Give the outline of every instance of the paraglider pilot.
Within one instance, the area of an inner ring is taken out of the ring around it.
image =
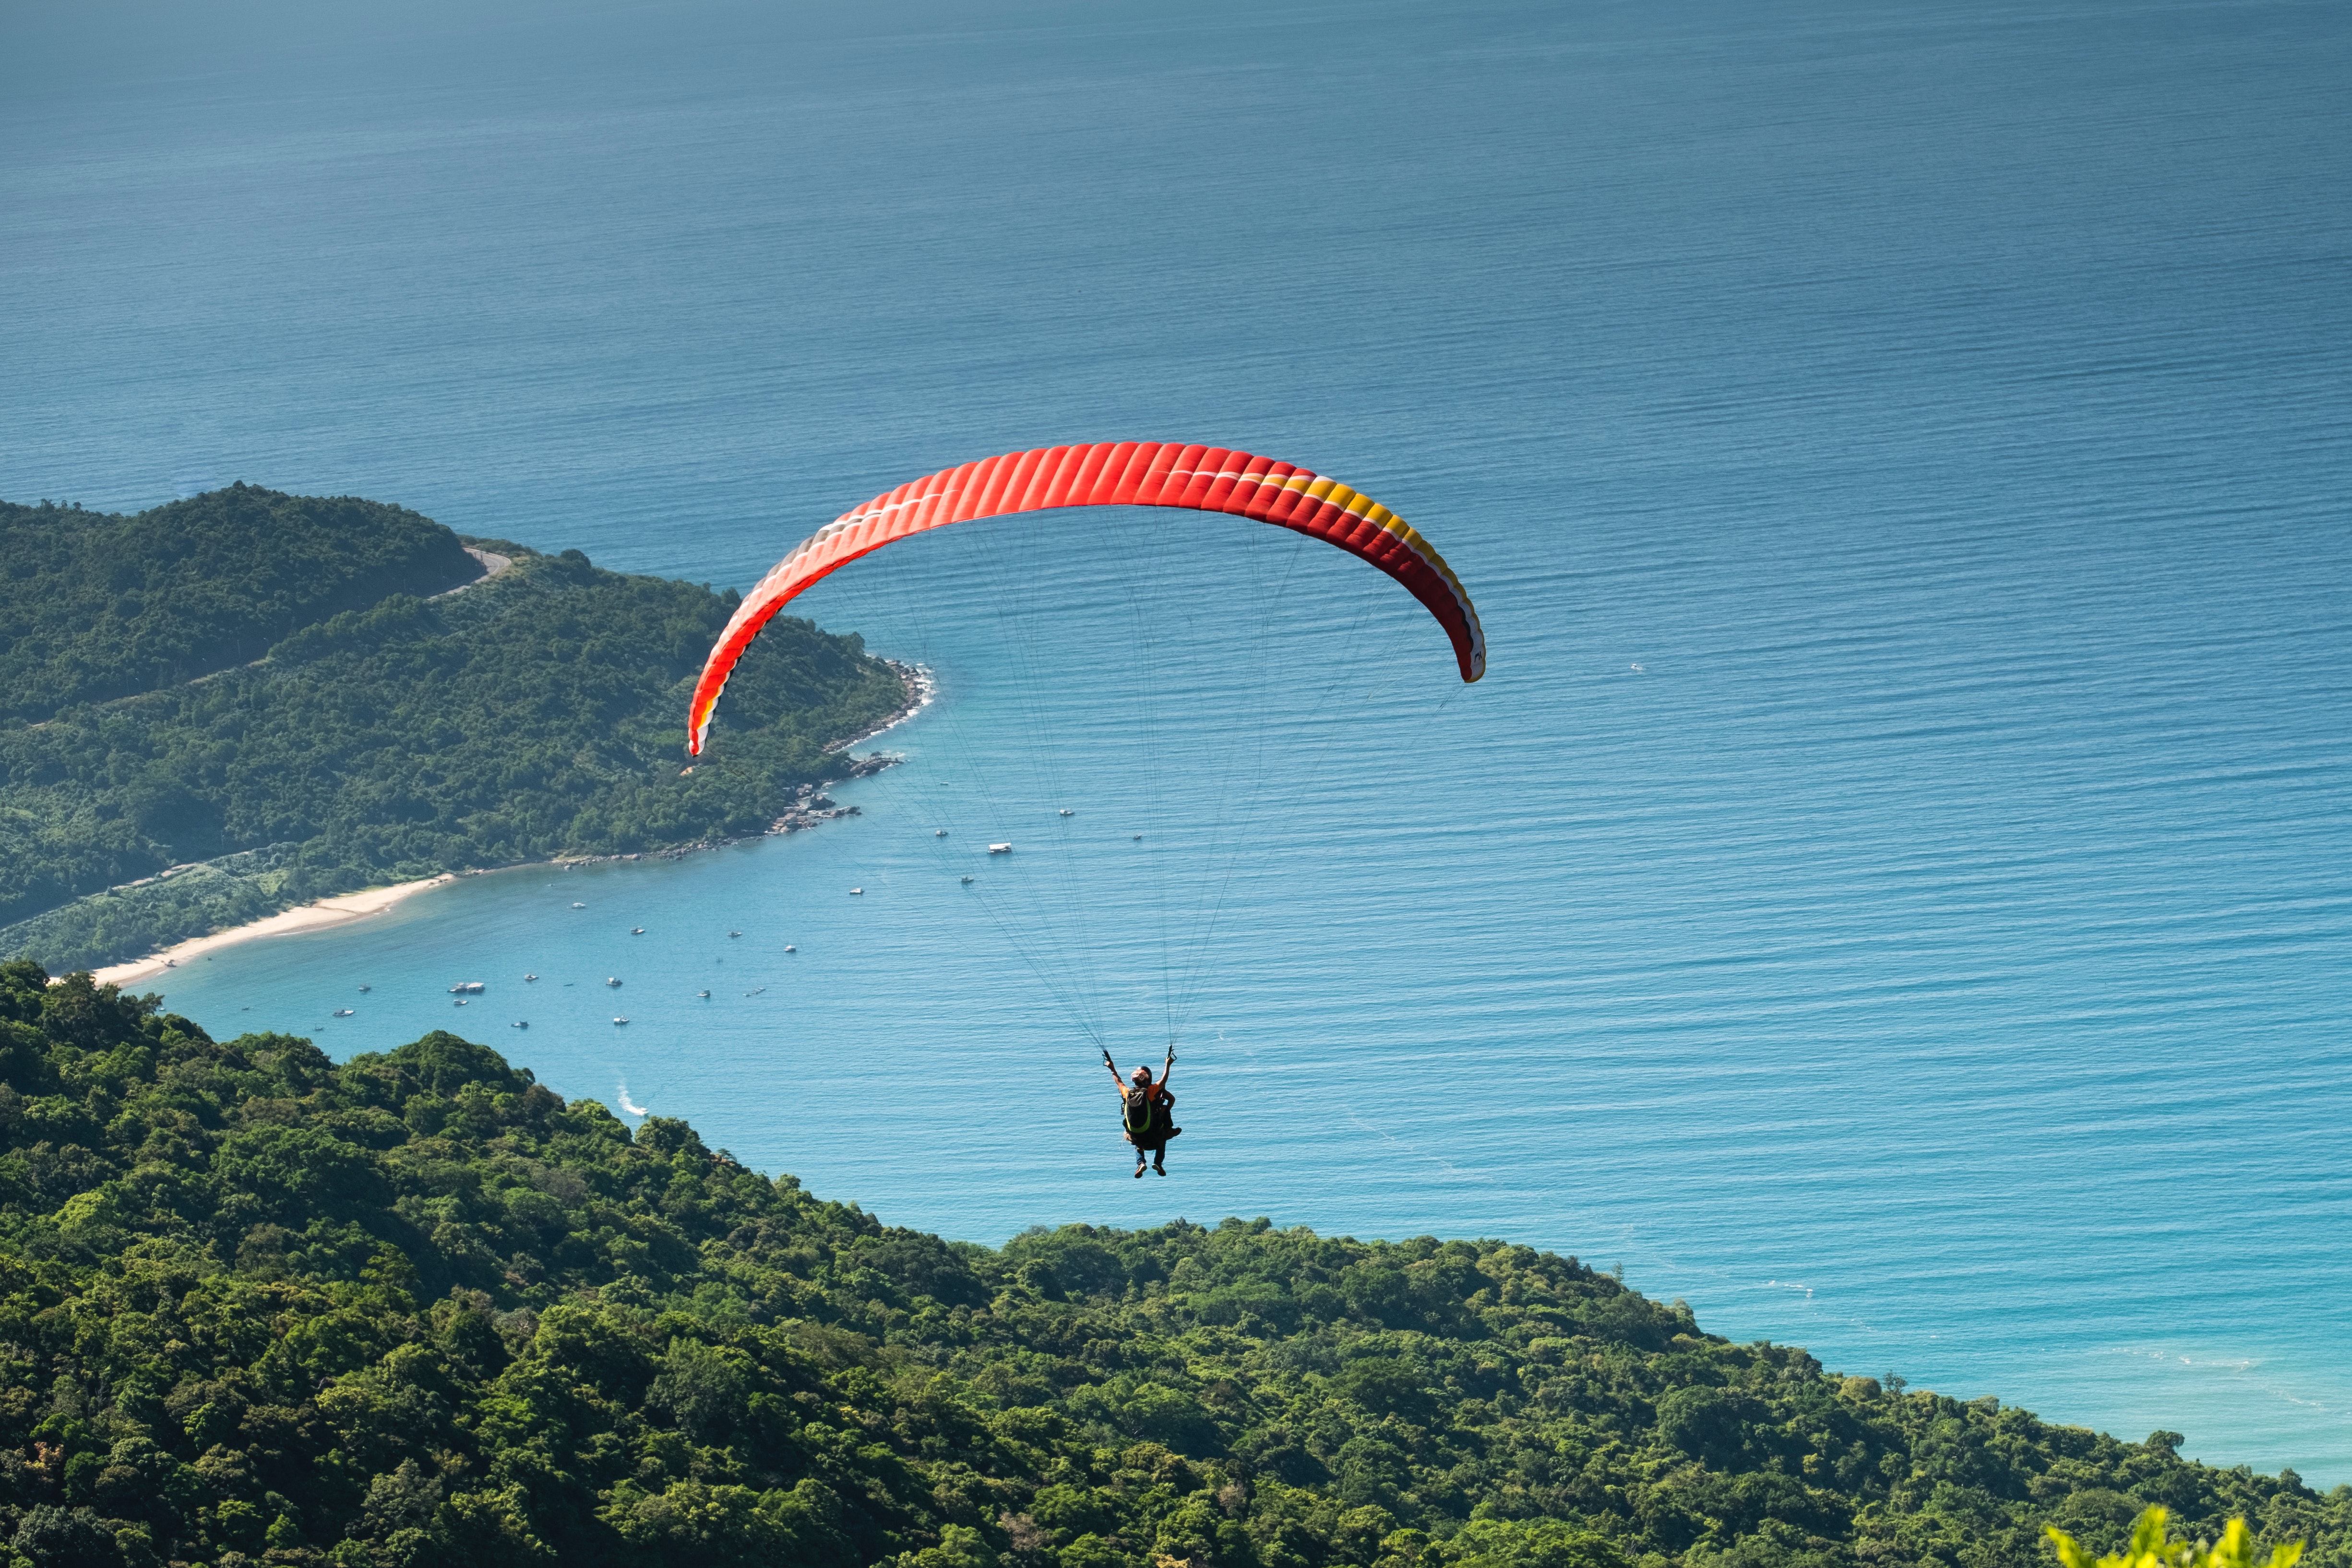
[[[1118,1068],[1107,1048],[1103,1058],[1121,1098],[1123,1136],[1137,1151],[1136,1179],[1143,1176],[1148,1163],[1159,1174],[1166,1175],[1164,1161],[1167,1142],[1183,1130],[1171,1124],[1174,1098],[1166,1087],[1176,1057],[1171,1046],[1156,1083],[1148,1066],[1137,1065],[1128,1080],[1120,1080]]]

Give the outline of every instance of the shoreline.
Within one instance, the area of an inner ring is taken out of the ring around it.
[[[876,738],[919,715],[936,698],[937,681],[929,667],[884,658],[883,662],[900,677],[908,700],[907,704],[870,729],[844,741],[828,743],[824,750],[847,764],[841,777],[822,779],[797,786],[793,803],[760,832],[722,838],[707,839],[655,849],[602,855],[556,857],[548,861],[518,864],[544,864],[566,870],[581,866],[635,861],[646,858],[678,859],[688,855],[808,829],[827,821],[863,815],[859,806],[840,805],[824,792],[839,784],[870,776],[903,761],[903,757],[878,752],[855,758],[848,748]],[[511,867],[467,871],[464,875],[483,875]]]
[[[248,940],[331,928],[386,911],[412,896],[457,879],[454,872],[436,877],[323,899],[241,926],[187,940],[144,958],[92,971],[93,984],[122,987],[161,975],[192,959]]]
[[[570,858],[441,874],[428,879],[327,898],[230,929],[186,940],[148,956],[91,972],[94,984],[123,987],[164,974],[185,962],[246,941],[328,929],[385,911],[417,893],[467,877],[540,865],[569,869],[575,866],[645,858],[671,858],[742,840],[729,840],[618,855]],[[906,688],[908,704],[873,728],[829,749],[850,763],[847,778],[866,776],[898,759],[847,758],[847,748],[873,739],[915,717],[936,698],[937,682],[928,667],[885,660],[899,676]],[[844,816],[860,815],[856,806],[837,806],[821,792],[838,781],[827,780],[801,787],[798,802],[759,837],[799,831]]]
[[[917,716],[934,700],[937,691],[937,679],[928,665],[906,663],[886,658],[881,660],[900,678],[908,700],[908,705],[872,729],[841,742],[829,749],[845,753],[849,747],[872,740]]]

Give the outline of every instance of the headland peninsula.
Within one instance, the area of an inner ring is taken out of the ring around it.
[[[881,763],[844,754],[927,700],[926,679],[802,620],[772,625],[730,683],[729,731],[698,766],[682,772],[681,718],[693,675],[738,596],[695,584],[603,571],[575,550],[551,556],[507,541],[462,536],[411,510],[367,500],[296,497],[241,484],[128,516],[0,502],[0,946],[52,969],[131,965],[192,940],[341,919],[446,875],[538,861],[667,852],[821,820],[813,800],[824,783]]]

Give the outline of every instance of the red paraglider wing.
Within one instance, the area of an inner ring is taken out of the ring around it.
[[[908,535],[958,522],[1063,507],[1131,505],[1217,511],[1257,520],[1324,540],[1377,566],[1409,590],[1435,616],[1453,644],[1464,681],[1475,682],[1485,672],[1484,636],[1469,595],[1437,551],[1399,517],[1346,486],[1300,468],[1237,451],[1195,445],[1122,442],[1050,447],[990,458],[911,481],[844,514],[801,543],[762,578],[736,611],[705,663],[690,707],[688,748],[699,755],[719,697],[737,661],[761,627],[802,591],[849,563]]]

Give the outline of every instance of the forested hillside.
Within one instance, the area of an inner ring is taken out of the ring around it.
[[[737,600],[689,584],[600,571],[575,551],[551,557],[492,540],[513,567],[461,593],[424,599],[412,590],[449,555],[478,572],[456,534],[413,514],[361,502],[311,502],[247,489],[105,523],[104,534],[187,523],[203,549],[180,558],[148,541],[147,555],[173,560],[175,593],[200,577],[211,628],[257,627],[331,606],[333,595],[303,599],[266,572],[248,584],[203,576],[244,560],[221,537],[241,526],[316,564],[353,517],[397,540],[431,536],[401,559],[420,562],[335,590],[366,601],[274,635],[264,659],[131,697],[61,707],[44,721],[0,729],[0,954],[27,953],[57,967],[108,963],[320,896],[451,870],[569,854],[627,852],[761,830],[789,805],[795,786],[840,769],[826,750],[904,705],[904,685],[852,637],[827,637],[804,621],[778,621],[755,645],[729,689],[730,723],[701,766],[681,776],[683,717],[693,674]],[[0,595],[20,619],[53,575],[10,580]],[[119,631],[135,644],[171,598],[152,592]],[[394,548],[380,541],[357,558],[378,562]],[[57,660],[83,658],[86,642],[71,642]]]
[[[630,1129],[593,1101],[567,1102],[488,1050],[445,1034],[337,1067],[306,1041],[270,1035],[215,1044],[187,1019],[19,962],[0,975],[0,1536],[26,1563],[404,1565],[900,1564],[900,1568],[1720,1568],[2046,1564],[2045,1521],[2111,1548],[2143,1502],[2162,1502],[2194,1533],[2243,1513],[2264,1539],[2307,1538],[2315,1564],[2352,1563],[2352,1493],[2180,1460],[2173,1433],[2127,1444],[2003,1406],[1829,1373],[1796,1347],[1729,1343],[1576,1261],[1496,1241],[1366,1244],[1238,1219],[1130,1233],[1067,1226],[988,1250],[904,1230],[742,1167],[673,1120]]]
[[[43,720],[65,707],[161,688],[258,658],[288,634],[344,610],[365,607],[395,592],[428,595],[480,575],[483,569],[449,530],[404,509],[349,498],[302,498],[238,485],[128,516],[0,502],[0,719]]]

